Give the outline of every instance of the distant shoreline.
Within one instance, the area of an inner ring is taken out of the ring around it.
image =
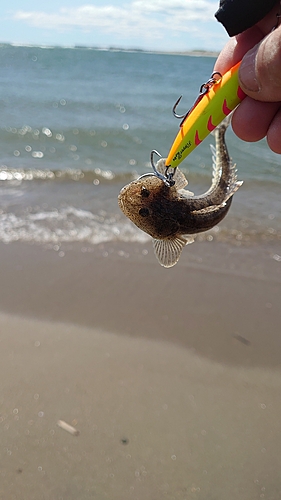
[[[196,50],[170,51],[151,50],[147,49],[132,48],[112,47],[101,47],[91,46],[77,45],[69,46],[51,45],[39,44],[17,43],[0,42],[0,49],[4,47],[29,47],[47,49],[53,49],[57,48],[66,49],[89,50],[103,51],[116,52],[122,52],[129,53],[127,52],[140,53],[152,54],[167,55],[175,55],[197,57],[217,57],[220,51],[209,51],[201,49]]]
[[[166,52],[169,55],[178,55],[194,57],[218,57],[219,53],[219,51],[211,51],[197,50],[193,50],[193,51],[173,52]],[[166,53],[164,52],[158,52],[156,53],[164,54]]]

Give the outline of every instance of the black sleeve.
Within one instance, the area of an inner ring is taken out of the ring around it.
[[[236,35],[251,27],[263,18],[273,7],[277,0],[220,0],[220,4],[219,8],[215,14],[215,16],[220,23],[222,23],[229,35],[232,36]]]

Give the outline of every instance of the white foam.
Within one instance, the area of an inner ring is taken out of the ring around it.
[[[131,222],[118,217],[110,216],[103,212],[100,214],[94,214],[89,211],[70,206],[59,209],[17,215],[13,213],[4,213],[0,214],[0,241],[7,243],[17,241],[43,243],[54,243],[59,244],[63,242],[87,242],[94,245],[104,242],[113,241],[128,241],[143,243],[149,240],[149,236],[137,229]]]

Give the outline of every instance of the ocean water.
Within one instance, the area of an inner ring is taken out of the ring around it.
[[[199,57],[77,48],[44,47],[0,45],[0,197],[0,241],[7,243],[15,241],[33,242],[58,248],[64,243],[84,242],[87,246],[106,241],[131,241],[146,242],[149,238],[124,217],[118,208],[117,199],[120,188],[138,175],[151,171],[150,151],[155,148],[165,157],[178,130],[179,123],[173,116],[171,110],[179,95],[183,95],[179,111],[185,112],[192,104],[202,83],[208,79],[212,71],[214,59],[210,57]],[[242,142],[229,130],[227,134],[227,143],[231,157],[237,163],[239,179],[245,182],[235,197],[230,212],[220,225],[199,238],[217,239],[240,245],[271,241],[279,242],[281,259],[281,157],[270,152],[265,141],[249,144]],[[212,169],[210,147],[211,137],[198,147],[182,164],[181,168],[188,177],[190,189],[199,195],[210,186]]]

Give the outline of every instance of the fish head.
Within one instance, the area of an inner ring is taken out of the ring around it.
[[[141,177],[122,188],[118,197],[119,206],[123,213],[139,228],[148,234],[153,238],[163,239],[169,236],[172,232],[176,232],[175,221],[170,219],[169,214],[170,214],[169,205],[176,194],[176,189],[173,187],[166,186],[163,180],[152,174]]]

